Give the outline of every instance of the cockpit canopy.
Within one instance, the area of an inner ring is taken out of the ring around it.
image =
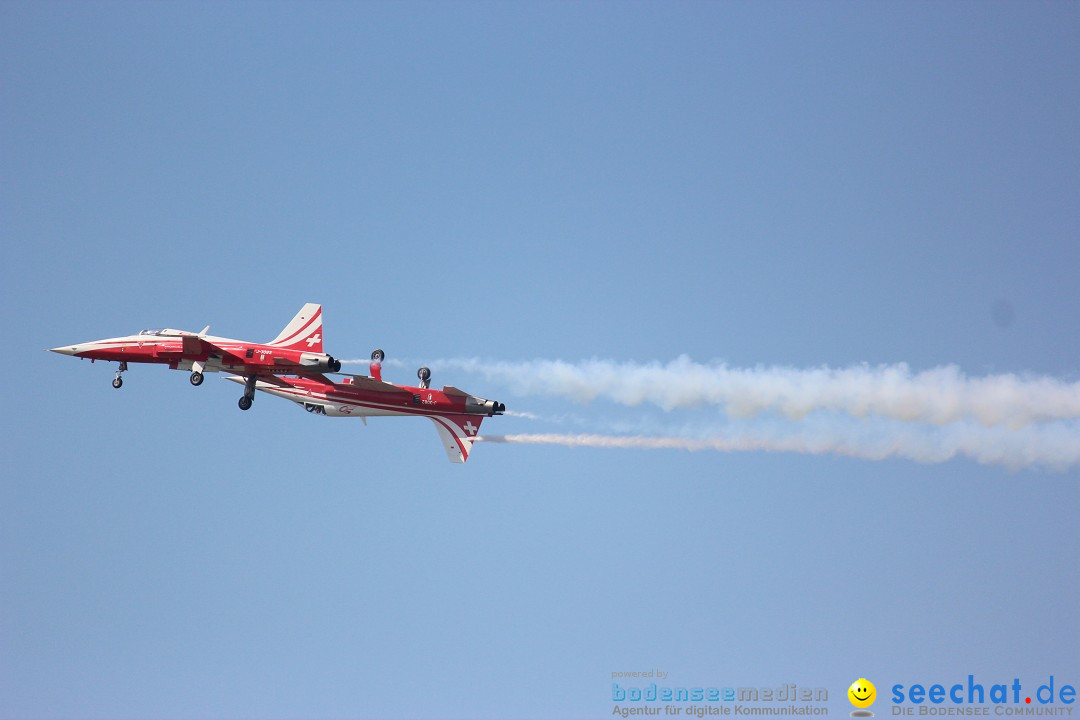
[[[147,329],[143,330],[138,333],[141,336],[174,336],[193,335],[193,333],[172,329],[166,328],[164,329]]]

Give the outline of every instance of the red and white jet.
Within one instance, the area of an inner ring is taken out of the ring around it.
[[[273,341],[263,344],[210,336],[208,326],[198,333],[171,329],[145,330],[135,335],[100,340],[54,348],[52,352],[88,359],[120,362],[112,384],[118,390],[123,384],[122,374],[132,362],[166,364],[172,369],[191,371],[190,381],[193,386],[202,385],[204,372],[222,371],[241,376],[245,389],[238,406],[245,411],[251,407],[257,380],[284,374],[321,377],[323,372],[338,372],[342,363],[323,352],[322,323],[322,308],[320,304],[307,303]]]
[[[371,375],[349,375],[340,382],[335,382],[323,375],[299,377],[261,377],[254,382],[254,389],[293,401],[310,413],[333,417],[359,417],[365,421],[369,416],[413,416],[426,417],[434,423],[450,462],[465,463],[484,417],[502,414],[506,409],[502,403],[472,396],[454,387],[446,386],[441,390],[430,389],[430,370],[425,367],[419,368],[420,387],[400,386],[381,380],[382,349],[372,352]],[[245,382],[243,378],[229,377],[233,382]]]

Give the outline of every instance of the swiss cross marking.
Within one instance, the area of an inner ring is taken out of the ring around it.
[[[463,427],[469,435],[473,435],[477,432],[478,428],[471,423],[469,419]]]
[[[307,339],[306,342],[309,346],[309,348],[313,347],[317,343],[321,341],[321,334],[317,333],[316,334]]]

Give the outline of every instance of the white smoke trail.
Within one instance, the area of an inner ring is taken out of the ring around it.
[[[1062,471],[1080,464],[1080,428],[1055,426],[1047,428],[1031,428],[1020,432],[971,426],[959,426],[929,433],[903,431],[890,433],[875,439],[854,435],[845,436],[837,433],[799,430],[789,434],[774,435],[758,432],[700,438],[672,436],[625,436],[586,434],[528,434],[486,435],[475,438],[479,442],[558,445],[570,447],[581,447],[735,452],[744,451],[764,451],[809,454],[831,454],[871,460],[902,458],[924,463],[940,463],[962,455],[983,464],[1003,465],[1013,469],[1029,466],[1042,466]]]
[[[904,458],[921,462],[942,462],[962,455],[978,462],[1012,467],[1039,466],[1062,470],[1080,465],[1080,383],[1044,376],[1008,374],[969,376],[953,365],[915,372],[905,364],[800,369],[789,367],[734,368],[722,363],[696,363],[684,355],[668,363],[636,363],[594,359],[572,363],[559,360],[508,362],[448,358],[424,363],[436,371],[457,370],[483,377],[486,382],[506,386],[518,395],[562,397],[583,405],[599,398],[626,406],[652,405],[669,413],[680,409],[681,422],[667,414],[662,421],[607,422],[609,434],[518,434],[482,436],[478,441],[618,448],[824,453],[868,459]],[[569,417],[509,411],[505,415],[531,421],[564,422]],[[723,408],[730,420],[717,427],[717,417],[690,413],[694,409]],[[574,417],[574,425],[596,428],[606,423]],[[408,366],[408,361],[397,360],[383,365]]]
[[[344,365],[361,365],[368,366],[371,362],[370,358],[364,358],[360,359],[341,359],[340,362]],[[380,363],[384,367],[406,367],[406,363],[400,359],[386,358]]]
[[[541,416],[531,412],[521,411],[506,410],[502,413],[507,416],[535,420],[542,419]]]
[[[1015,429],[1034,423],[1080,418],[1080,384],[1047,377],[1001,374],[970,378],[953,364],[914,373],[906,364],[800,369],[785,367],[733,368],[721,363],[697,364],[684,355],[666,364],[617,362],[595,359],[574,363],[557,360],[538,360],[512,363],[460,358],[429,363],[433,369],[456,369],[481,375],[489,381],[505,384],[519,394],[558,396],[585,403],[601,397],[627,406],[651,404],[667,410],[714,405],[723,407],[731,417],[747,417],[766,412],[777,412],[790,419],[800,419],[815,411],[837,412],[860,418],[873,416],[942,426],[970,419],[988,427],[1000,425]]]

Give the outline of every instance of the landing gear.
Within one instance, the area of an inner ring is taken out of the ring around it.
[[[111,385],[116,389],[120,389],[123,385],[123,381],[121,376],[123,372],[127,370],[128,366],[126,361],[120,361],[118,369]]]
[[[420,386],[425,389],[429,388],[430,384],[431,370],[426,367],[420,367],[417,374],[420,381]]]
[[[247,376],[245,382],[245,387],[243,396],[239,399],[238,404],[239,408],[244,411],[248,410],[252,407],[257,379],[255,376]]]
[[[191,373],[189,379],[192,386],[198,386],[202,384],[204,379],[203,372],[195,371]]]
[[[381,349],[374,349],[371,354],[371,361],[369,368],[370,376],[377,381],[381,381],[381,364],[385,357],[385,352]]]

